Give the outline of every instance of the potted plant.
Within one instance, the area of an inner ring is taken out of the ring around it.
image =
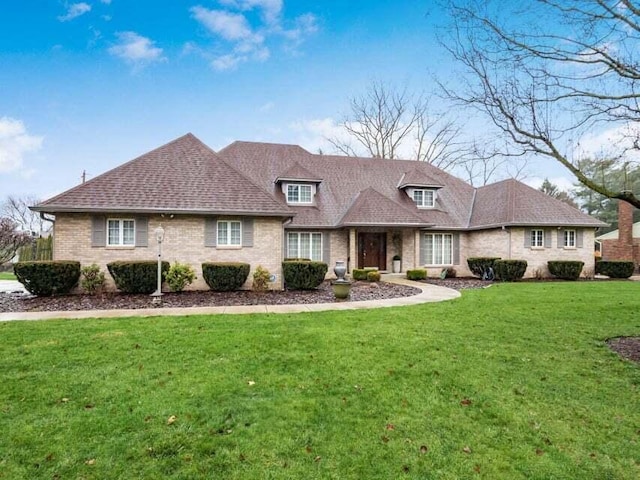
[[[392,268],[393,273],[400,273],[401,269],[401,259],[400,255],[395,254],[392,260],[393,262],[393,270]]]

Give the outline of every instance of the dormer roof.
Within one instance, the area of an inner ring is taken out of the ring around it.
[[[409,187],[438,189],[445,187],[442,183],[434,179],[422,171],[415,169],[411,170],[411,171],[404,173],[398,185],[398,189],[404,189]]]
[[[304,167],[297,162],[287,169],[275,179],[275,183],[289,182],[293,182],[312,183],[318,184],[322,182],[322,178],[314,174]]]

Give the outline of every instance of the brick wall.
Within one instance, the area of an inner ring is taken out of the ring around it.
[[[545,229],[551,234],[551,248],[537,248],[525,247],[525,228],[508,228],[479,231],[470,233],[468,257],[500,257],[504,259],[518,259],[527,260],[528,266],[525,274],[527,278],[534,277],[539,273],[545,277],[550,276],[547,265],[549,260],[569,260],[584,261],[583,273],[593,273],[595,265],[594,258],[594,229],[582,229],[582,248],[557,248],[558,236],[560,231],[556,228]]]
[[[633,219],[634,207],[626,201],[618,201],[618,223],[619,231],[618,239],[602,240],[602,255],[603,260],[629,260],[634,261],[637,266],[640,262],[640,239],[633,239]]]
[[[160,223],[166,232],[162,247],[164,260],[171,262],[177,261],[190,264],[196,272],[197,280],[188,288],[192,290],[209,289],[202,277],[201,264],[206,261],[232,261],[245,262],[251,264],[251,271],[248,279],[243,288],[250,288],[252,275],[257,266],[261,265],[278,278],[270,287],[277,290],[282,288],[281,264],[282,258],[282,222],[278,219],[254,217],[254,247],[230,248],[204,247],[204,218],[196,216],[176,216],[172,219],[150,216],[148,227],[149,236],[148,247],[91,247],[91,214],[57,214],[54,226],[54,259],[79,260],[83,266],[96,263],[106,272],[106,263],[118,260],[157,260],[157,244],[153,232]],[[107,272],[108,289],[115,289],[113,281]]]

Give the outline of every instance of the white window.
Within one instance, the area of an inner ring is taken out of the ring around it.
[[[304,258],[316,261],[322,261],[322,233],[298,232],[288,232],[287,237],[287,258]]]
[[[300,184],[288,184],[287,187],[287,202],[291,204],[312,204],[312,185]]]
[[[576,231],[574,230],[564,230],[564,247],[567,248],[575,248],[576,246]]]
[[[544,230],[540,229],[533,229],[535,230],[531,230],[531,247],[544,247]]]
[[[107,224],[107,246],[135,246],[135,221],[132,219],[108,219]]]
[[[421,189],[417,189],[413,191],[413,199],[416,204],[419,208],[430,208],[434,207],[434,202],[435,198],[433,190]]]
[[[452,234],[443,234],[429,233],[425,235],[425,264],[430,265],[451,265],[453,262],[453,238]]]
[[[217,246],[241,246],[241,222],[239,221],[221,220],[217,222]]]

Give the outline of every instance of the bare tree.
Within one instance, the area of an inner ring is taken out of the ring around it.
[[[32,232],[39,235],[49,230],[51,226],[50,222],[42,218],[40,214],[29,209],[29,207],[37,204],[41,201],[33,196],[26,196],[22,197],[12,196],[8,196],[0,208],[0,215],[13,221],[21,229],[25,231]]]
[[[31,236],[26,232],[17,231],[17,224],[10,219],[6,218],[0,218],[0,265],[13,259],[19,248],[30,243],[31,241]]]
[[[339,153],[350,156],[356,156],[362,151],[367,155],[375,158],[388,159],[401,158],[400,150],[408,145],[413,145],[413,159],[428,162],[440,168],[449,169],[459,161],[467,152],[467,143],[462,140],[461,127],[453,120],[447,118],[443,115],[430,112],[429,105],[423,96],[410,95],[406,89],[400,90],[380,82],[374,82],[363,96],[353,97],[350,101],[350,111],[341,124],[348,138],[333,137],[327,139]]]
[[[631,0],[533,0],[529,2],[449,0],[446,5],[452,21],[447,35],[442,37],[442,43],[461,67],[459,87],[441,82],[442,89],[449,98],[483,112],[497,129],[510,141],[511,152],[540,155],[554,159],[566,167],[582,184],[607,197],[624,200],[640,208],[640,198],[631,191],[611,188],[581,169],[578,156],[573,153],[583,137],[614,128],[627,135],[627,139],[616,143],[621,161],[628,161],[629,150],[639,150],[640,92],[640,5]]]

